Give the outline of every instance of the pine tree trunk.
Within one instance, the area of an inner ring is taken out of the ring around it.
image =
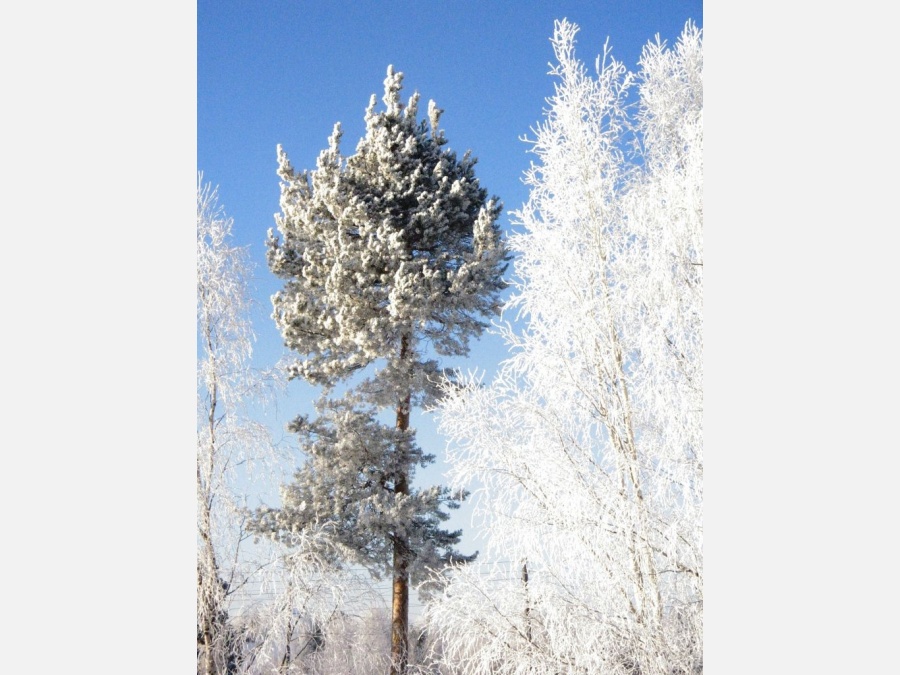
[[[408,617],[409,595],[409,546],[407,533],[394,533],[393,544],[393,585],[392,590],[391,675],[405,675],[408,662]],[[401,467],[395,483],[395,493],[399,495],[409,494],[408,462],[401,456],[397,464]],[[396,428],[404,432],[409,428],[410,406],[410,393],[397,406]],[[403,335],[401,339],[400,361],[406,361],[408,349],[408,335]]]
[[[392,602],[391,675],[405,675],[408,661],[408,604],[409,598],[408,549],[406,537],[395,537],[394,544],[394,569]]]

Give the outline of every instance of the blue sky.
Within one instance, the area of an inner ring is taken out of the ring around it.
[[[336,121],[344,128],[343,153],[350,154],[364,131],[363,112],[373,92],[380,99],[388,64],[404,73],[404,99],[416,90],[445,110],[440,123],[458,155],[470,148],[479,161],[476,172],[483,186],[502,200],[506,211],[521,207],[529,195],[520,178],[532,158],[523,139],[540,119],[554,81],[547,73],[553,56],[550,40],[555,20],[566,18],[580,26],[577,49],[581,60],[591,67],[608,37],[613,57],[635,70],[642,47],[657,34],[672,44],[689,18],[702,27],[702,2],[469,2],[270,2],[253,6],[243,2],[199,0],[197,34],[197,167],[219,190],[220,202],[234,220],[236,243],[249,246],[255,264],[257,308],[253,317],[258,339],[255,362],[260,368],[274,364],[284,351],[270,315],[269,298],[281,285],[265,266],[263,241],[279,209],[275,149],[280,142],[296,168],[312,168]],[[429,415],[413,415],[422,448],[439,456],[435,466],[419,474],[421,482],[442,483],[444,439],[437,435]],[[487,335],[474,346],[468,359],[445,363],[492,372],[508,352],[498,336]],[[294,381],[268,422],[277,430],[301,410],[308,410],[314,389]],[[454,514],[449,526],[464,528],[464,552],[477,548],[468,507]],[[511,231],[510,216],[506,213],[499,219],[505,231]]]

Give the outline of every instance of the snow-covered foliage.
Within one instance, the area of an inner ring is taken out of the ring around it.
[[[702,671],[702,407],[702,204],[703,110],[701,33],[690,21],[672,49],[657,40],[644,48],[638,73],[630,73],[605,50],[593,76],[574,55],[576,26],[563,20],[554,27],[556,92],[531,144],[540,161],[526,175],[531,197],[517,216],[521,230],[509,243],[515,253],[516,291],[509,306],[525,321],[521,332],[506,331],[512,354],[493,382],[484,387],[472,377],[463,388],[451,387],[440,409],[440,427],[449,437],[454,483],[461,487],[479,485],[477,507],[491,535],[487,555],[514,565],[459,569],[451,585],[429,611],[430,628],[441,635],[444,658],[465,673],[694,673]]]
[[[417,120],[418,94],[414,94],[405,107],[400,100],[402,74],[388,69],[383,100],[387,110],[377,112],[374,94],[365,113],[366,131],[353,156],[345,160],[340,153],[341,124],[337,124],[313,171],[295,172],[282,148],[278,148],[282,214],[275,217],[283,242],[270,232],[269,264],[273,272],[286,281],[284,290],[274,296],[275,319],[287,345],[301,356],[290,373],[329,387],[353,371],[384,358],[388,364],[376,374],[377,387],[367,391],[367,400],[378,406],[394,406],[408,391],[421,389],[421,382],[438,374],[436,361],[422,358],[426,340],[438,355],[466,355],[469,339],[487,327],[483,318],[497,312],[504,253],[496,220],[502,205],[488,198],[474,174],[475,161],[468,153],[458,160],[437,124],[440,114],[432,102],[430,126]],[[410,340],[401,358],[400,340],[403,335]]]
[[[430,571],[443,567],[446,562],[469,559],[453,550],[461,533],[442,530],[439,525],[448,517],[442,507],[456,508],[459,500],[447,488],[434,486],[409,492],[400,499],[391,488],[395,476],[410,471],[408,464],[412,462],[424,465],[434,458],[424,454],[414,442],[413,430],[401,430],[377,421],[375,408],[358,408],[346,400],[326,401],[314,421],[298,418],[288,428],[298,434],[302,446],[312,459],[298,473],[295,481],[282,488],[282,509],[261,509],[257,517],[255,528],[274,533],[278,540],[287,541],[296,534],[328,522],[339,523],[332,538],[339,548],[335,560],[364,565],[379,579],[392,561],[394,533],[400,528],[405,532],[413,556],[408,569],[414,584],[430,579]]]
[[[282,492],[281,508],[259,510],[253,527],[278,539],[330,522],[345,560],[365,565],[376,575],[391,573],[394,579],[394,641],[396,668],[404,669],[408,581],[424,579],[427,572],[468,558],[454,550],[461,534],[439,527],[461,496],[441,487],[415,489],[411,483],[415,467],[427,465],[434,459],[419,448],[409,424],[410,408],[434,402],[443,373],[435,356],[467,355],[470,339],[486,328],[488,318],[498,311],[506,255],[496,220],[502,207],[478,184],[471,155],[457,158],[438,125],[441,111],[431,102],[427,121],[417,119],[419,94],[401,104],[402,75],[389,66],[384,85],[383,110],[377,110],[374,94],[365,113],[366,132],[351,157],[341,156],[339,123],[312,171],[295,172],[281,146],[278,150],[282,213],[275,217],[280,237],[270,231],[268,259],[271,270],[286,282],[273,298],[274,318],[287,346],[299,356],[288,372],[325,389],[314,421],[299,417],[292,426],[309,458]],[[341,398],[331,398],[336,386],[350,386]],[[387,424],[378,417],[385,412],[395,417]]]
[[[266,633],[267,642],[258,641],[252,629],[245,630],[248,640],[244,660],[240,662],[238,672],[250,675],[378,675],[388,672],[391,666],[391,615],[383,601],[379,604],[369,601],[369,606],[350,608],[348,601],[353,594],[344,592],[342,608],[332,608],[328,614],[316,619],[298,614],[281,623],[280,630],[271,630]],[[435,650],[428,635],[414,625],[411,629],[411,644],[407,669],[407,675],[437,675],[449,672],[434,663],[432,656]],[[239,617],[239,621],[251,626],[260,618],[255,613]],[[261,624],[274,628],[275,624],[263,615]]]
[[[372,645],[352,644],[345,639],[358,623],[352,611],[384,602],[366,578],[330,565],[332,541],[329,532],[308,530],[295,536],[289,553],[281,552],[268,563],[252,570],[235,594],[236,611],[230,622],[233,650],[231,672],[252,675],[303,673],[374,672],[373,663],[389,661],[389,646],[373,650]],[[355,671],[331,667],[335,660],[364,664],[369,668]]]

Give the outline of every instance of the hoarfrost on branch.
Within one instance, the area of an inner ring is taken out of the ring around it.
[[[703,116],[701,32],[689,21],[673,48],[657,40],[644,47],[638,73],[631,73],[605,49],[593,76],[574,54],[576,26],[564,20],[554,27],[555,92],[530,144],[539,161],[525,174],[531,197],[516,215],[521,230],[509,240],[515,256],[515,293],[508,307],[523,319],[524,329],[505,332],[513,354],[488,386],[471,377],[463,388],[450,387],[440,409],[440,428],[448,437],[455,485],[481,485],[477,505],[491,536],[487,555],[510,562],[491,571],[462,569],[429,613],[432,628],[443,636],[446,659],[468,673],[694,673],[702,671],[703,538],[702,533],[702,274],[703,270],[702,197]]]

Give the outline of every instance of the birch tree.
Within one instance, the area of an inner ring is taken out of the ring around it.
[[[524,329],[505,333],[512,353],[488,387],[471,378],[463,389],[453,388],[440,409],[440,429],[450,437],[450,459],[456,485],[483,484],[477,505],[491,536],[487,554],[510,563],[490,570],[462,570],[429,615],[448,658],[467,673],[692,673],[702,671],[702,281],[703,259],[702,220],[702,44],[700,31],[689,21],[673,49],[658,40],[644,47],[637,73],[631,73],[605,49],[593,77],[574,54],[576,26],[564,20],[556,24],[553,37],[555,93],[530,145],[540,161],[525,174],[531,197],[516,216],[521,229],[509,242],[515,254],[515,293],[509,305],[523,319]],[[527,559],[527,575],[515,574]]]
[[[365,113],[366,131],[350,158],[340,154],[341,126],[337,124],[313,171],[295,171],[282,147],[278,147],[281,213],[275,218],[280,237],[269,231],[269,268],[286,283],[273,298],[274,318],[287,346],[298,355],[288,374],[324,388],[316,419],[300,417],[291,425],[309,458],[282,492],[281,508],[260,510],[255,527],[279,539],[321,522],[333,522],[344,559],[392,577],[392,673],[404,672],[407,664],[409,583],[452,561],[471,560],[455,549],[461,534],[440,527],[463,494],[438,486],[420,489],[413,487],[414,469],[434,460],[417,445],[410,423],[410,409],[434,402],[442,372],[438,357],[467,355],[470,339],[480,334],[498,308],[506,255],[496,220],[502,206],[481,187],[474,173],[475,160],[468,152],[460,159],[449,147],[439,123],[442,111],[430,101],[426,120],[418,120],[419,94],[401,103],[402,74],[389,67],[384,83],[383,110],[377,110],[374,94]],[[338,384],[347,389],[341,397],[333,395]]]
[[[273,672],[273,643],[284,636],[286,626],[327,616],[340,603],[340,585],[349,583],[335,574],[327,561],[330,544],[326,531],[312,530],[292,539],[290,549],[280,544],[264,542],[248,547],[254,535],[248,528],[248,492],[280,478],[282,460],[258,414],[251,414],[247,405],[267,402],[279,389],[277,372],[253,370],[250,362],[254,337],[249,317],[251,267],[247,250],[233,245],[232,222],[218,202],[218,191],[198,175],[197,202],[197,322],[198,354],[197,393],[197,642],[198,674]],[[235,617],[235,606],[244,615]]]
[[[234,655],[228,625],[228,592],[234,587],[237,568],[233,562],[242,542],[240,503],[232,485],[237,464],[249,458],[263,442],[259,428],[241,417],[240,407],[251,383],[248,364],[252,349],[253,334],[247,315],[249,308],[248,282],[249,262],[246,251],[231,245],[232,220],[226,217],[218,202],[218,191],[202,181],[202,173],[198,177],[197,200],[197,304],[198,360],[197,499],[198,533],[198,672],[208,674],[234,671]]]

